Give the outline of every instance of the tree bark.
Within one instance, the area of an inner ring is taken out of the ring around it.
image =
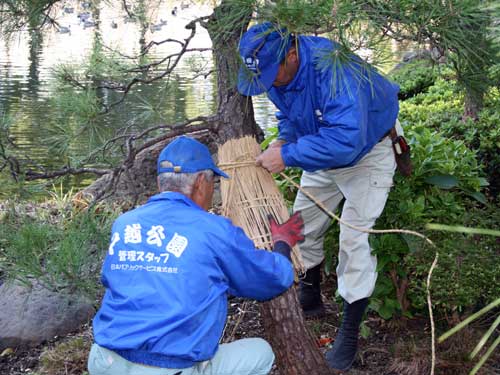
[[[263,133],[255,121],[252,101],[250,97],[245,97],[239,94],[236,87],[240,59],[237,50],[240,35],[245,31],[250,19],[251,9],[248,9],[248,15],[234,18],[230,15],[235,11],[241,14],[241,9],[236,9],[227,1],[223,1],[215,10],[212,16],[206,25],[213,44],[214,58],[215,67],[217,72],[217,102],[220,121],[218,132],[219,143],[223,145],[227,140],[240,138],[246,135],[254,135],[263,140]]]
[[[219,147],[220,167],[231,175],[231,179],[225,179],[221,181],[222,210],[236,225],[241,227],[257,248],[271,250],[273,246],[269,222],[269,215],[279,222],[283,222],[289,218],[288,208],[271,174],[263,168],[256,166],[254,161],[260,152],[260,147],[253,137],[246,137],[235,140],[231,140]],[[267,338],[276,354],[278,368],[283,375],[322,375],[330,372],[313,336],[307,328],[297,296],[296,288],[292,286],[289,290],[276,298],[260,305],[262,319]],[[296,270],[300,270],[302,266],[301,258],[297,249],[293,249],[291,258]]]
[[[276,361],[281,374],[286,375],[325,375],[333,373],[328,367],[322,354],[317,345],[317,340],[307,327],[303,315],[298,299],[296,287],[294,286],[280,296],[272,300],[261,305],[261,312],[263,320],[263,324],[267,337],[271,344],[276,356]]]
[[[466,87],[466,91],[464,101],[464,110],[463,119],[471,119],[474,121],[478,121],[479,113],[483,106],[483,100],[484,92],[478,93]]]
[[[230,15],[235,11],[231,7],[230,2],[222,1],[221,5],[216,9],[208,27],[212,41],[218,76],[218,105],[221,122],[218,134],[221,143],[247,135],[258,136],[261,132],[254,119],[253,105],[251,99],[240,95],[236,89],[236,80],[240,60],[237,51],[240,36],[246,29],[251,13],[249,8],[247,16],[235,21]],[[321,375],[331,373],[328,368],[312,334],[308,331],[297,296],[296,288],[292,287],[285,293],[271,301],[261,304],[261,312],[266,333],[266,337],[273,348],[281,374],[288,375]],[[232,21],[235,27],[231,27],[231,32],[228,31],[228,22]]]

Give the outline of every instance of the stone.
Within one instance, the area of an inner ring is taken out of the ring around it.
[[[0,288],[0,352],[7,348],[24,348],[36,346],[57,336],[61,336],[79,329],[81,325],[89,321],[95,313],[93,305],[83,297],[53,292],[46,289],[38,283],[34,283],[31,288],[18,283],[4,283]]]

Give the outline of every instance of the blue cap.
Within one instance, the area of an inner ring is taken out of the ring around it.
[[[284,58],[291,44],[291,35],[284,29],[279,30],[269,22],[260,24],[254,25],[245,32],[240,40],[239,47],[239,51],[243,64],[240,69],[238,77],[238,90],[242,95],[251,96],[260,94],[270,89],[277,76],[280,64]]]
[[[209,150],[205,145],[192,138],[184,136],[180,136],[171,142],[163,149],[159,155],[157,165],[158,174],[171,172],[182,173],[195,173],[204,170],[211,170],[217,175],[227,178],[229,178],[229,176],[218,168],[216,167]],[[168,166],[160,166],[164,162],[168,162]]]

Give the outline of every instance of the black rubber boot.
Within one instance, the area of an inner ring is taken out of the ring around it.
[[[321,280],[321,264],[307,270],[304,278],[300,280],[299,287],[299,300],[305,316],[309,318],[317,318],[323,316],[325,312],[324,306],[321,297],[321,290],[320,286]]]
[[[342,324],[332,347],[326,354],[326,358],[329,366],[338,371],[346,371],[350,369],[355,359],[357,349],[359,329],[364,313],[368,305],[368,297],[349,304],[344,299],[344,312]]]

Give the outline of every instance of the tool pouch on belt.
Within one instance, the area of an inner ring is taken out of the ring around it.
[[[410,147],[403,136],[398,135],[395,128],[391,128],[390,135],[397,165],[397,169],[402,175],[406,177],[411,175],[413,169],[410,152],[411,151]]]

